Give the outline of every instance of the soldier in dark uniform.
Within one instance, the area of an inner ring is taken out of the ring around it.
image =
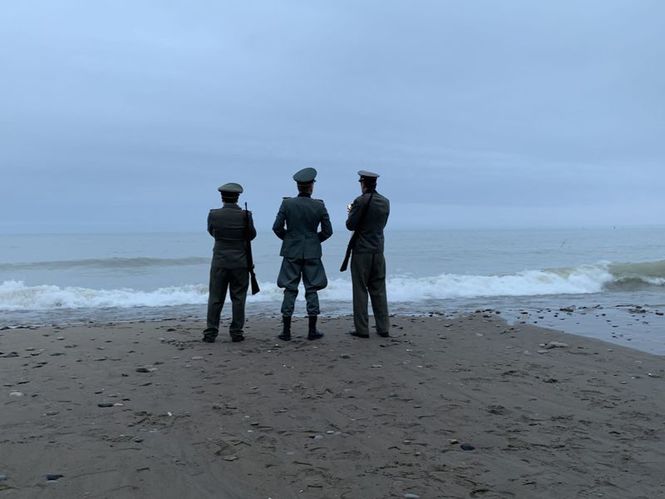
[[[220,317],[228,288],[232,304],[232,320],[229,330],[232,342],[244,341],[243,330],[245,319],[245,305],[249,281],[249,272],[246,251],[247,238],[254,239],[256,234],[251,213],[241,209],[237,204],[239,195],[244,190],[238,183],[227,183],[218,188],[221,193],[223,208],[210,210],[208,217],[208,231],[215,240],[210,272],[208,309],[207,314],[207,326],[204,332],[203,341],[213,343],[218,335]]]
[[[294,174],[293,178],[297,183],[299,194],[294,198],[284,198],[273,225],[273,232],[283,241],[280,253],[283,259],[277,282],[278,287],[285,289],[281,311],[283,323],[283,332],[277,337],[285,341],[291,340],[291,320],[301,278],[305,288],[305,295],[309,320],[308,340],[320,339],[324,335],[316,329],[317,317],[320,312],[317,292],[327,286],[327,279],[321,259],[322,254],[321,243],[330,237],[333,231],[326,208],[323,201],[311,198],[315,179],[317,173],[314,168],[306,168]]]
[[[370,297],[378,336],[389,337],[389,318],[386,289],[386,267],[384,255],[384,230],[389,216],[390,206],[389,200],[376,191],[378,174],[362,170],[358,172],[362,195],[356,198],[349,208],[346,224],[347,229],[358,234],[352,251],[351,268],[353,299],[354,330],[351,335],[363,338],[369,338],[368,299],[368,292]]]

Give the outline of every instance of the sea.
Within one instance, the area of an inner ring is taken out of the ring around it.
[[[387,290],[392,315],[455,315],[480,312],[501,314],[510,323],[529,323],[598,338],[665,356],[665,226],[553,229],[386,230]],[[212,239],[207,233],[36,234],[0,235],[0,329],[47,325],[205,317]],[[268,230],[260,231],[252,246],[261,292],[247,299],[247,316],[278,316],[282,292],[275,284],[281,260],[279,256],[280,241]],[[339,229],[324,245],[324,262],[330,285],[320,293],[322,314],[333,317],[352,314],[350,272],[339,272],[349,233]],[[305,315],[304,293],[301,289],[295,313]],[[229,307],[225,307],[223,318],[228,317]]]

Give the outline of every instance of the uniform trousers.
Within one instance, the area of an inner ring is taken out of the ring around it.
[[[309,316],[317,316],[320,312],[318,296],[317,291],[327,286],[327,279],[321,258],[311,259],[294,259],[285,257],[283,259],[277,282],[278,287],[284,288],[284,295],[281,310],[283,316],[291,317],[294,311],[295,301],[298,294],[298,288],[301,278],[305,288],[306,309]]]
[[[212,263],[210,273],[207,319],[207,327],[203,335],[214,338],[218,335],[220,317],[227,292],[229,290],[232,306],[232,319],[229,330],[231,337],[242,336],[245,319],[245,306],[250,274],[246,268],[229,269],[221,267]]]
[[[368,302],[368,293],[371,300],[372,308],[378,333],[388,333],[390,325],[387,301],[386,284],[386,267],[384,255],[380,253],[357,253],[353,252],[351,262],[354,325],[356,333],[363,335],[369,334]]]

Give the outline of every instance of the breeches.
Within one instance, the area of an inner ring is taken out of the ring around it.
[[[320,312],[317,290],[324,289],[327,285],[327,279],[324,267],[320,259],[298,259],[284,258],[280,270],[277,282],[277,286],[284,289],[284,298],[282,303],[281,312],[283,316],[290,316],[293,314],[300,281],[302,279],[305,289],[305,294],[308,315],[318,315]]]

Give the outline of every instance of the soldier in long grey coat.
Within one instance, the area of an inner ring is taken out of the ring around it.
[[[308,340],[320,339],[324,335],[316,329],[317,317],[320,311],[317,291],[327,287],[327,279],[321,258],[322,254],[321,243],[330,237],[333,232],[328,213],[322,200],[312,198],[313,187],[317,171],[312,168],[306,168],[294,174],[293,178],[298,184],[299,197],[283,199],[273,226],[274,233],[283,241],[280,253],[283,259],[277,282],[277,286],[284,289],[284,296],[281,308],[283,331],[278,337],[285,341],[291,340],[291,320],[301,278],[305,288],[306,307],[309,318]]]
[[[208,217],[208,232],[215,240],[210,271],[208,309],[207,314],[207,326],[204,332],[203,341],[213,343],[218,334],[221,313],[228,288],[232,304],[232,319],[229,330],[232,342],[244,341],[243,330],[245,319],[245,305],[249,281],[249,271],[247,257],[247,241],[256,237],[252,214],[240,208],[237,203],[239,195],[243,190],[241,185],[234,183],[227,183],[218,188],[221,193],[223,208],[210,210]]]
[[[361,170],[359,173],[362,195],[356,198],[350,207],[346,224],[347,229],[358,234],[352,250],[351,267],[353,300],[354,330],[351,335],[363,338],[369,338],[368,299],[368,292],[370,297],[378,336],[389,337],[389,317],[386,288],[386,265],[384,255],[384,231],[389,216],[390,208],[389,200],[376,191],[378,174]]]

